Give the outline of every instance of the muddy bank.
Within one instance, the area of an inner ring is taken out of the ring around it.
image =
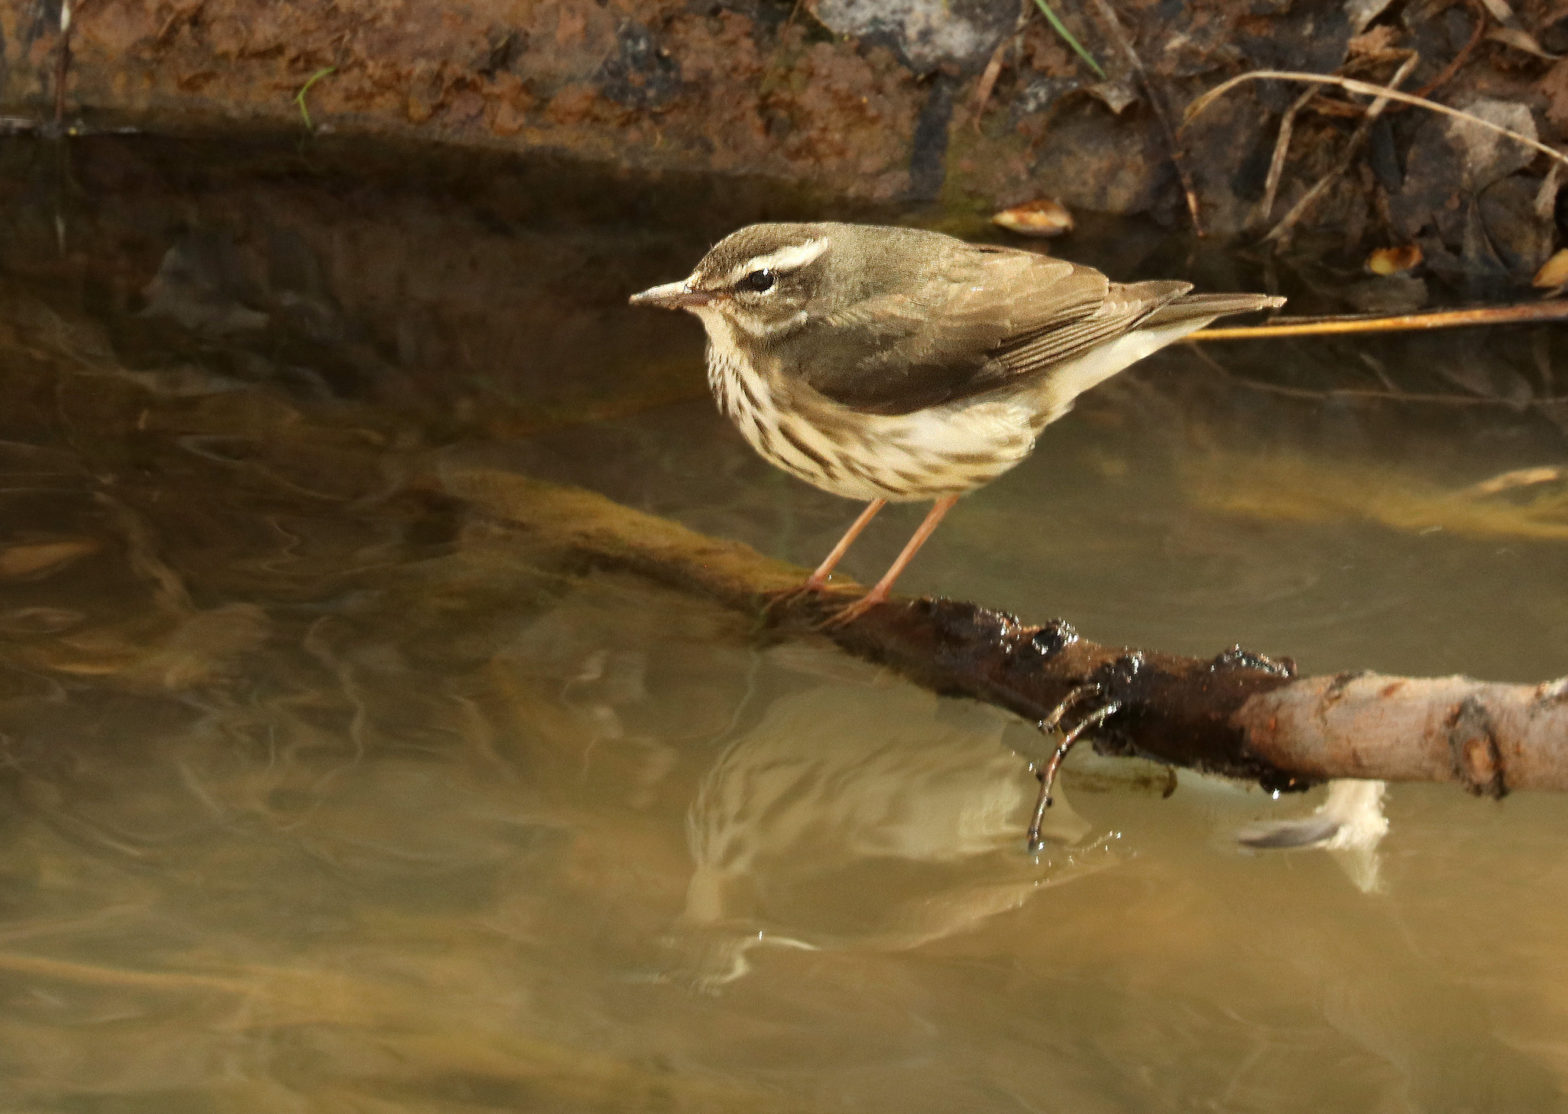
[[[725,4],[672,0],[464,0],[435,6],[370,0],[284,5],[259,0],[89,0],[72,13],[65,117],[167,130],[222,125],[328,129],[524,151],[549,150],[632,167],[759,175],[874,201],[922,199],[982,209],[1050,193],[1079,210],[1150,215],[1173,226],[1191,221],[1160,107],[1173,122],[1200,93],[1246,70],[1282,66],[1384,81],[1410,62],[1402,85],[1555,144],[1568,128],[1568,20],[1560,5],[1446,2],[1122,3],[1114,10],[1095,2],[1054,5],[1089,57],[1078,55],[1029,0],[747,0]],[[1396,105],[1365,130],[1340,173],[1366,104],[1329,91],[1300,106],[1272,203],[1263,208],[1271,158],[1299,88],[1265,82],[1238,89],[1181,133],[1177,148],[1206,231],[1222,239],[1265,232],[1325,177],[1328,185],[1294,226],[1296,242],[1313,249],[1418,243],[1429,270],[1465,282],[1522,283],[1557,245],[1556,182],[1546,158],[1458,122]],[[61,35],[61,0],[32,0],[0,9],[0,102],[28,121],[53,117]]]

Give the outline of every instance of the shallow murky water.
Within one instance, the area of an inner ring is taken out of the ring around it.
[[[451,491],[453,472],[567,481],[798,562],[815,561],[854,510],[768,470],[723,423],[704,396],[695,323],[624,307],[625,293],[679,274],[713,238],[746,219],[820,211],[746,184],[591,181],[562,168],[415,166],[405,155],[97,140],[66,148],[9,143],[0,156],[0,1110],[41,1111],[766,1110],[770,1111],[1555,1110],[1568,1077],[1568,883],[1561,801],[1541,794],[1478,803],[1447,787],[1394,786],[1375,893],[1329,854],[1243,855],[1230,838],[1241,823],[1311,807],[1184,775],[1170,797],[1161,771],[1075,752],[1045,853],[1023,853],[1031,732],[988,709],[936,699],[814,643],[760,645],[737,617],[642,579],[569,567]],[[1554,336],[1521,332],[1342,348],[1234,347],[1167,356],[1101,390],[1049,433],[1033,461],[958,508],[905,583],[1073,623],[1098,640],[1209,654],[1235,641],[1320,672],[1351,668],[1534,681],[1568,674],[1567,522],[1560,473],[1494,478],[1563,459],[1551,411],[1480,399],[1553,396]],[[1184,255],[1142,229],[1095,257],[1124,276],[1188,270],[1227,282],[1229,261]],[[849,566],[875,576],[919,512],[878,523]],[[1406,376],[1443,385],[1426,404],[1370,397]]]

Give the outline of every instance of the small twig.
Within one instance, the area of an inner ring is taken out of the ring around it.
[[[980,77],[974,98],[973,127],[978,133],[984,112],[1005,64],[1005,54],[1010,49],[1017,51],[1020,37],[1028,25],[1034,10],[1029,0],[1021,0],[1020,13],[1013,30],[997,45]]]
[[[1173,125],[1160,93],[1155,87],[1119,20],[1107,0],[1094,0],[1095,7],[1110,34],[1125,55],[1144,89],[1156,118],[1165,134],[1172,162],[1182,189],[1196,235],[1201,237],[1205,234],[1195,188],[1182,156],[1176,129]]]
[[[979,131],[983,115],[991,94],[1003,68],[1005,52],[1010,44],[1010,39],[1004,39],[995,49],[979,80],[974,99],[973,128]]]
[[[795,0],[788,15],[773,36],[775,44],[756,86],[765,99],[774,87],[774,80],[780,68],[780,61],[786,50],[786,35],[795,23],[799,14],[804,6],[811,17],[821,23],[820,17],[816,14],[814,1],[808,5],[805,0]],[[661,130],[656,136],[662,144],[663,134]]]
[[[1273,210],[1296,118],[1301,109],[1319,92],[1315,89],[1308,89],[1301,94],[1286,111],[1282,117],[1266,181],[1264,195],[1255,212],[1254,222],[1260,224],[1268,219]]]
[[[1374,97],[1383,97],[1402,103],[1416,105],[1453,118],[1465,120],[1485,129],[1504,135],[1567,166],[1568,155],[1520,133],[1469,113],[1437,102],[1372,83],[1337,76],[1296,71],[1258,70],[1234,77],[1211,89],[1189,105],[1184,115],[1183,128],[1234,87],[1249,81],[1270,79],[1338,86],[1351,92]]]
[[[1452,79],[1484,36],[1486,29],[1486,16],[1479,11],[1476,15],[1476,24],[1470,38],[1436,76],[1412,92],[1415,97],[1428,97],[1436,90]],[[1359,117],[1367,111],[1367,106],[1331,98],[1325,98],[1316,105],[1316,109],[1329,115]],[[1405,104],[1398,104],[1386,110],[1389,115],[1412,106]]]
[[[1486,28],[1486,16],[1484,12],[1475,12],[1476,23],[1470,38],[1443,69],[1434,78],[1414,91],[1413,95],[1419,97],[1427,97],[1454,76],[1481,40]]]
[[[1042,733],[1048,733],[1057,730],[1066,714],[1083,701],[1103,694],[1103,686],[1098,683],[1090,683],[1073,688],[1037,726]]]
[[[1541,302],[1384,316],[1338,316],[1292,319],[1280,319],[1261,326],[1209,328],[1190,334],[1187,341],[1231,340],[1326,335],[1403,332],[1568,320],[1568,299],[1554,299]]]
[[[1284,241],[1293,227],[1335,179],[1348,168],[1377,119],[1390,101],[1387,95],[1377,98],[1368,109],[1333,167],[1318,179],[1264,238],[1265,241]],[[1392,77],[1389,85],[1396,87],[1407,77],[1419,60],[1419,56],[1413,51]]]
[[[1384,389],[1362,388],[1318,388],[1296,387],[1249,378],[1235,374],[1227,366],[1210,356],[1199,346],[1192,351],[1204,364],[1239,388],[1288,398],[1314,400],[1320,402],[1334,400],[1358,403],[1393,403],[1399,405],[1429,405],[1449,407],[1503,407],[1516,411],[1518,403],[1506,398],[1405,391],[1391,385]],[[1568,398],[1548,395],[1532,399],[1530,405],[1542,407],[1568,405]]]
[[[1233,380],[1239,388],[1291,398],[1319,400],[1341,400],[1370,403],[1387,402],[1403,405],[1414,404],[1469,408],[1494,406],[1517,410],[1517,404],[1510,399],[1355,388],[1316,389],[1286,386],[1233,376]],[[1568,398],[1548,398],[1534,399],[1530,405],[1541,406],[1568,403]]]

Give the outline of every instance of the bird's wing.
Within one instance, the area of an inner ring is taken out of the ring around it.
[[[977,247],[948,255],[909,288],[867,298],[831,316],[799,341],[800,348],[786,359],[817,392],[842,406],[867,412],[898,414],[996,389],[1026,376],[1046,375],[1106,340],[1135,328],[1149,313],[1191,288],[1183,283],[1112,284],[1100,272],[1062,260],[1017,250]]]

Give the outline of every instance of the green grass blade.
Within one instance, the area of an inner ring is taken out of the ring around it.
[[[336,71],[337,66],[329,66],[316,71],[300,88],[294,98],[299,108],[305,128],[309,131],[314,131],[314,125],[308,110],[306,99],[307,93],[316,82]]]
[[[1055,31],[1062,39],[1099,78],[1105,79],[1107,75],[1095,60],[1064,24],[1044,0],[1035,0],[1035,4]]]

